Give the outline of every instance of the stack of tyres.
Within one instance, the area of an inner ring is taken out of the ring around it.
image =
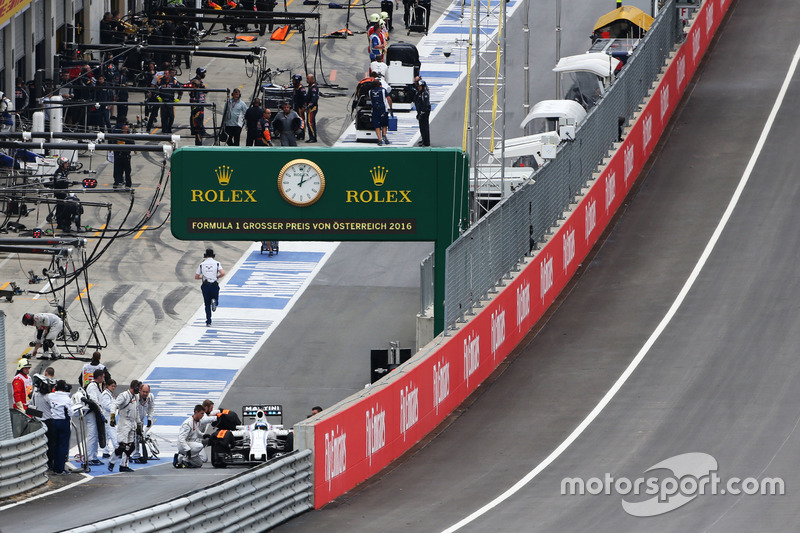
[[[224,468],[229,464],[233,462],[231,455],[232,449],[235,444],[235,440],[232,430],[223,429],[215,432],[211,438],[211,462],[214,467],[219,468]]]

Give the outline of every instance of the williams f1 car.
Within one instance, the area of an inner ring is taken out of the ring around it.
[[[250,405],[242,407],[242,420],[251,420],[251,424],[241,425],[236,412],[222,411],[211,425],[216,428],[211,437],[211,462],[214,467],[222,468],[233,465],[253,466],[291,452],[293,448],[293,432],[283,428],[282,405]],[[268,418],[281,420],[278,424],[270,424]]]

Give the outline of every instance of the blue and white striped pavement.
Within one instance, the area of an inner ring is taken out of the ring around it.
[[[193,411],[194,406],[208,398],[218,404],[239,373],[253,357],[284,318],[336,248],[339,243],[311,242],[282,242],[280,253],[272,257],[261,253],[259,243],[255,243],[221,281],[219,304],[210,327],[205,326],[204,308],[200,306],[187,324],[156,358],[142,376],[142,381],[149,384],[156,399],[156,418],[154,432],[164,439],[174,442],[180,425]]]
[[[200,306],[185,326],[175,336],[142,375],[141,380],[150,385],[156,404],[156,420],[151,431],[159,444],[161,461],[149,465],[171,461],[180,424],[192,414],[194,406],[207,398],[218,403],[237,377],[285,317],[339,244],[335,242],[281,242],[280,253],[271,257],[260,252],[260,243],[255,243],[230,270],[223,264],[227,274],[221,281],[219,305],[212,318],[212,326],[206,327],[204,307]],[[93,468],[92,475],[109,474],[104,467]],[[130,464],[134,470],[145,465]]]
[[[464,4],[462,17],[462,0],[453,0],[440,18],[433,24],[428,34],[421,39],[417,45],[421,64],[420,76],[427,82],[430,93],[432,112],[430,118],[431,122],[437,114],[439,106],[448,100],[467,73],[467,48],[471,22],[469,1]],[[397,131],[387,134],[393,146],[407,147],[416,145],[420,139],[416,114],[413,110],[409,112],[395,112],[398,122]],[[498,16],[485,16],[480,19],[481,31],[481,47],[483,50],[497,33],[499,20]],[[357,144],[355,125],[351,124],[337,141],[335,146],[353,146]],[[506,3],[507,18],[511,17],[518,7],[524,3],[517,0],[512,0]],[[482,0],[480,4],[481,13],[486,13],[487,4],[494,8],[499,0]],[[391,36],[398,41],[402,41],[404,30],[398,28]],[[445,58],[442,51],[445,46],[453,48],[450,57]],[[365,56],[365,70],[369,66]],[[472,55],[473,66],[476,58]]]

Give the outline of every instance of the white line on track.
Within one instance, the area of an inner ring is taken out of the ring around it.
[[[572,444],[606,407],[636,369],[677,312],[706,263],[731,216],[751,175],[753,169],[769,134],[800,60],[800,46],[798,46],[776,100],[745,170],[733,195],[715,230],[687,280],[666,314],[627,368],[596,406],[574,431],[546,458],[510,488],[493,500],[455,524],[444,530],[443,533],[452,533],[467,525],[494,508],[519,491],[553,462]]]
[[[26,499],[0,507],[0,511],[2,511],[46,497],[48,497],[54,494],[68,490],[91,480],[93,477],[87,474],[81,473],[82,478],[79,480],[54,490],[48,491]]]

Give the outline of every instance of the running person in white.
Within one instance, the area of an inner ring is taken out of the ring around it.
[[[204,261],[200,263],[195,275],[195,279],[202,280],[201,288],[204,300],[206,319],[206,325],[210,326],[212,322],[211,315],[216,309],[219,302],[219,285],[218,280],[224,277],[225,273],[219,262],[214,259],[215,255],[213,249],[209,248],[205,251]]]

